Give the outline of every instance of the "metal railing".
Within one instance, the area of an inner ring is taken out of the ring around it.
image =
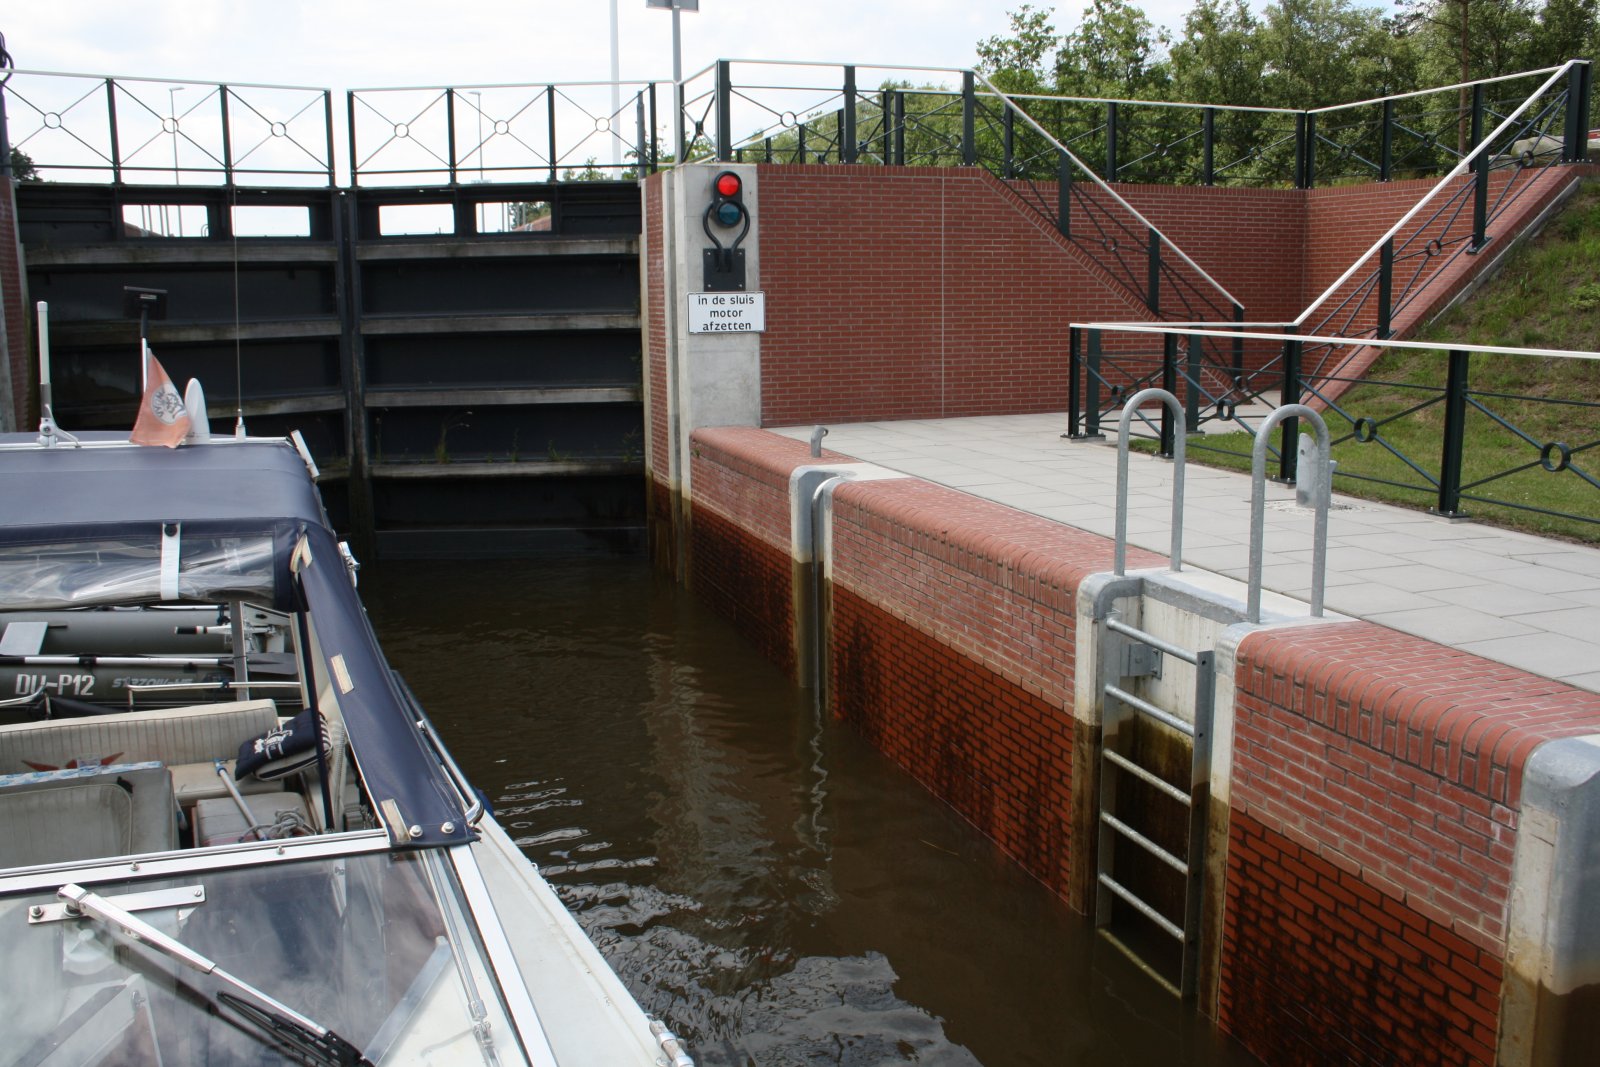
[[[534,85],[491,85],[352,89],[347,95],[347,142],[353,184],[467,183],[496,181],[533,182],[633,178],[657,169],[661,161],[657,82],[587,82]],[[618,89],[619,106],[611,105],[613,89]]]
[[[236,185],[239,181],[335,185],[331,93],[322,88],[118,77],[14,69],[0,92],[5,141],[28,157],[41,176],[51,180],[157,184]]]
[[[1179,340],[1198,338],[1272,346],[1281,351],[1277,364],[1263,374],[1277,373],[1285,405],[1304,399],[1319,404],[1340,463],[1333,477],[1373,485],[1393,499],[1416,503],[1445,516],[1462,516],[1473,502],[1545,517],[1600,536],[1600,465],[1589,464],[1600,444],[1592,429],[1600,403],[1590,395],[1536,396],[1473,387],[1473,356],[1597,362],[1600,352],[1305,335],[1293,332],[1133,323],[1074,323],[1089,348],[1098,346],[1104,334],[1136,339],[1160,337],[1165,351],[1176,351]],[[1353,379],[1296,380],[1301,345],[1431,352],[1446,362],[1443,386],[1386,378],[1382,372]],[[1298,418],[1284,418],[1278,444],[1268,451],[1278,459],[1278,475],[1286,481],[1296,478]],[[1270,417],[1264,406],[1257,415],[1236,409],[1209,415],[1253,436]],[[1232,447],[1228,438],[1190,437],[1188,452],[1212,452],[1250,459],[1249,447]],[[1191,397],[1204,394],[1204,384],[1183,361],[1176,361],[1171,371]],[[1431,442],[1427,454],[1401,440],[1400,425],[1425,420],[1426,432],[1414,435]],[[1334,399],[1329,384],[1357,386]],[[1470,452],[1466,443],[1476,436],[1483,446]],[[1159,441],[1158,431],[1145,435]]]

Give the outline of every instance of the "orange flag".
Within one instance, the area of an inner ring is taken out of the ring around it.
[[[181,443],[190,431],[191,421],[183,400],[160,364],[152,354],[148,356],[148,379],[135,425],[130,435],[130,442],[142,445],[163,445],[172,449]]]

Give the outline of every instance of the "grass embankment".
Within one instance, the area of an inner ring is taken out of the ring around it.
[[[1542,534],[1600,542],[1600,490],[1570,469],[1551,474],[1540,466],[1540,447],[1557,441],[1571,450],[1570,465],[1600,480],[1600,361],[1477,354],[1470,357],[1469,393],[1491,416],[1469,402],[1465,423],[1461,510],[1475,519]],[[1590,180],[1535,239],[1516,250],[1494,278],[1465,303],[1418,333],[1416,340],[1600,352],[1600,181]],[[1442,446],[1447,349],[1435,351],[1394,350],[1380,359],[1325,415],[1334,442],[1337,492],[1418,508],[1435,507]],[[1248,470],[1251,436],[1243,433],[1191,439],[1188,453],[1196,462]],[[1354,420],[1376,423],[1378,439],[1362,443],[1351,437]],[[1588,518],[1589,523],[1522,509],[1535,508]],[[1398,452],[1428,474],[1426,478],[1395,456]],[[1488,503],[1472,497],[1489,497],[1507,504]],[[1495,417],[1532,439],[1531,444]],[[1367,478],[1403,483],[1408,489]]]

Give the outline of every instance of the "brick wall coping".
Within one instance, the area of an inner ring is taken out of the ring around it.
[[[850,457],[824,449],[820,458],[811,456],[809,444],[752,427],[717,427],[694,430],[691,435],[691,448],[698,456],[713,452],[715,462],[732,471],[787,494],[790,475],[795,468],[808,464],[855,463]]]
[[[1353,622],[1252,632],[1240,642],[1237,665],[1240,678],[1255,667],[1266,670],[1272,689],[1266,695],[1272,702],[1340,734],[1496,803],[1518,809],[1524,768],[1533,750],[1549,739],[1600,733],[1600,695],[1371,623]]]

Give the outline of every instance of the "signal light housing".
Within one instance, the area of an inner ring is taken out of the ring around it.
[[[716,175],[712,183],[713,198],[710,216],[719,226],[732,227],[748,220],[748,213],[743,201],[743,182],[741,176],[732,171],[723,171]]]

